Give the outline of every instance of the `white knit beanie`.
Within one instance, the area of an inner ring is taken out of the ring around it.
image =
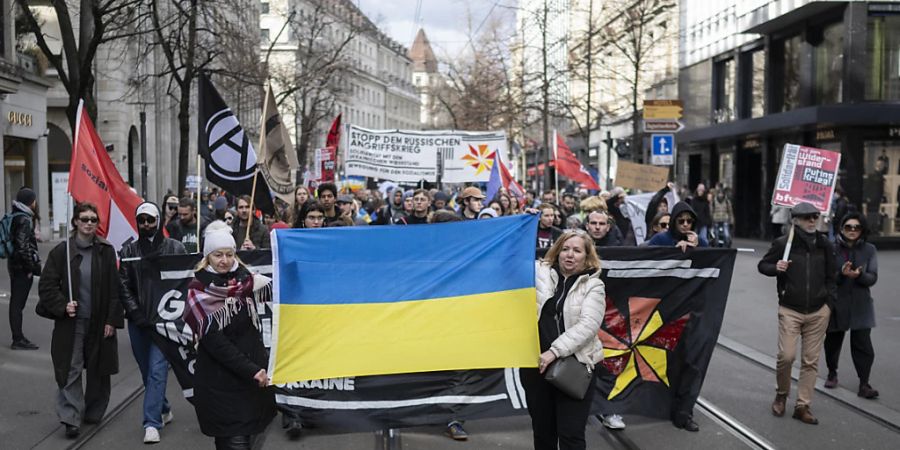
[[[235,242],[232,233],[232,228],[222,221],[216,220],[209,224],[206,228],[204,234],[204,241],[203,251],[204,257],[217,250],[227,248],[236,250]]]

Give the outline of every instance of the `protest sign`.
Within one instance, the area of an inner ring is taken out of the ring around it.
[[[840,165],[840,153],[821,149],[791,144],[786,144],[784,150],[772,199],[772,205],[792,207],[801,202],[808,202],[824,213],[829,212],[838,172]]]
[[[504,132],[421,131],[387,130],[372,130],[350,125],[345,154],[345,175],[374,177],[397,182],[437,181],[438,171],[438,156],[442,159],[442,181],[450,183],[473,182],[485,182],[489,180],[494,154],[499,151],[504,159],[507,155],[507,140]]]
[[[624,188],[637,189],[649,192],[654,192],[665,186],[668,180],[669,171],[669,167],[660,167],[640,164],[619,160],[616,173],[615,184]]]

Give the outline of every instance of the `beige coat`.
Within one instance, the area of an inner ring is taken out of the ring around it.
[[[574,354],[577,360],[591,366],[603,360],[603,347],[598,335],[604,317],[606,304],[604,283],[600,278],[600,270],[593,274],[580,276],[571,288],[565,300],[563,308],[563,319],[565,330],[551,345],[551,349],[561,358]],[[538,261],[536,267],[537,313],[539,318],[545,302],[553,297],[558,281],[558,274],[548,263]]]

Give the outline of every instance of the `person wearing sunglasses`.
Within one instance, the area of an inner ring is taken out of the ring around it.
[[[689,204],[683,201],[676,203],[671,212],[669,225],[667,230],[663,231],[661,230],[652,237],[648,243],[649,246],[659,246],[678,247],[685,253],[688,248],[699,247],[708,247],[708,242],[705,237],[695,232],[697,225],[697,215]]]
[[[649,239],[650,239],[657,234],[668,231],[670,225],[671,219],[671,214],[668,212],[657,212],[654,216],[652,220],[650,221],[648,230],[650,230]]]
[[[170,237],[169,232],[167,228],[170,222],[177,220],[177,211],[179,202],[179,198],[174,195],[167,195],[163,203],[164,207],[162,225],[163,232],[165,237]]]
[[[791,209],[794,232],[774,240],[769,250],[758,264],[759,273],[775,278],[779,303],[778,311],[779,329],[776,371],[776,395],[771,407],[772,414],[780,418],[785,412],[787,399],[791,386],[791,371],[797,351],[797,338],[801,341],[801,364],[796,405],[792,417],[806,424],[818,424],[818,419],[809,411],[818,371],[818,362],[836,295],[836,280],[839,269],[834,258],[833,247],[826,234],[817,232],[816,227],[821,212],[814,206],[802,201]],[[784,254],[790,235],[794,235],[786,261]]]
[[[839,233],[834,240],[836,264],[841,269],[837,279],[837,298],[824,343],[826,362],[829,371],[825,387],[834,389],[838,384],[837,369],[845,333],[850,330],[851,356],[859,379],[858,396],[867,399],[875,399],[880,395],[869,383],[869,378],[874,359],[874,351],[870,337],[871,329],[875,327],[875,311],[870,289],[878,280],[877,256],[875,246],[866,241],[868,233],[865,218],[859,212],[852,212],[845,215],[839,222]]]
[[[98,424],[104,416],[110,399],[110,375],[118,372],[118,347],[115,329],[125,327],[119,295],[120,284],[115,251],[110,243],[96,234],[100,218],[97,207],[90,203],[79,203],[74,207],[72,222],[75,230],[66,241],[60,243],[50,251],[39,281],[39,301],[35,311],[41,316],[55,321],[51,343],[51,354],[58,390],[56,397],[57,418],[65,425],[65,436],[72,439],[79,435],[82,423]],[[87,370],[86,390],[82,388],[82,373]]]
[[[144,432],[143,443],[148,444],[160,442],[160,430],[173,419],[174,415],[165,396],[169,365],[163,353],[153,340],[155,318],[158,316],[152,294],[141,280],[141,258],[145,256],[186,254],[185,247],[179,240],[164,237],[160,226],[161,222],[159,208],[153,202],[144,202],[137,207],[135,214],[138,227],[138,239],[125,244],[120,251],[119,277],[121,281],[120,299],[128,321],[128,330],[132,351],[141,373],[145,389],[144,394],[142,423]]]

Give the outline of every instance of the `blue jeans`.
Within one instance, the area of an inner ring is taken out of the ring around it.
[[[170,411],[170,407],[165,395],[167,383],[169,365],[163,353],[153,341],[151,334],[155,332],[152,328],[141,328],[128,321],[128,327],[130,340],[133,353],[136,361],[139,366],[145,388],[143,407],[143,428],[153,427],[160,430],[163,426],[162,415]]]

